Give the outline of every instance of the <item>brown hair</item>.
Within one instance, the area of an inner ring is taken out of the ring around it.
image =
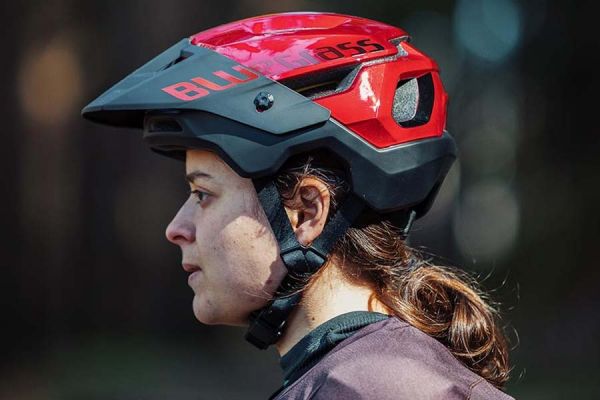
[[[454,268],[435,265],[405,243],[400,228],[382,215],[366,223],[351,227],[337,243],[331,253],[331,257],[341,260],[341,271],[347,279],[369,286],[374,292],[377,300],[384,304],[393,314],[433,337],[445,345],[457,359],[498,388],[502,388],[509,378],[508,344],[500,325],[500,317],[496,306],[480,288],[475,278],[464,271]],[[285,165],[278,177],[276,183],[287,207],[298,207],[290,202],[303,178],[312,177],[319,179],[327,185],[331,196],[331,203],[328,218],[334,214],[339,203],[348,192],[348,185],[342,169],[326,154],[313,153],[313,156],[295,157]]]

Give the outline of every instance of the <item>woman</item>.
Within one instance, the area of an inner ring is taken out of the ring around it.
[[[274,344],[282,357],[285,382],[273,399],[511,399],[499,390],[508,379],[507,346],[495,312],[467,274],[429,264],[404,243],[413,221],[427,212],[455,156],[454,139],[445,131],[446,97],[435,62],[410,45],[405,31],[379,22],[337,14],[289,13],[252,18],[210,29],[177,43],[123,80],[85,108],[82,115],[91,120],[114,125],[143,128],[145,139],[156,152],[184,160],[190,195],[166,230],[167,238],[182,249],[182,266],[190,274],[188,282],[194,292],[193,311],[201,323],[248,326],[247,341],[262,349]]]

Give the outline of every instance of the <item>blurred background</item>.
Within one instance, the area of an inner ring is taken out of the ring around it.
[[[438,60],[450,99],[448,128],[458,141],[460,154],[431,213],[417,225],[411,243],[441,257],[444,262],[475,272],[501,306],[511,345],[512,378],[506,392],[519,399],[593,399],[600,395],[600,294],[596,242],[600,239],[599,136],[593,120],[598,90],[596,16],[584,2],[492,0],[348,1],[287,0],[265,1],[236,0],[204,1],[46,0],[1,3],[0,39],[4,55],[0,64],[2,134],[0,221],[2,225],[0,297],[4,312],[1,331],[0,399],[264,399],[280,386],[281,378],[276,350],[260,352],[244,342],[244,329],[202,326],[194,320],[191,308],[192,295],[181,267],[179,250],[164,239],[164,229],[186,196],[182,164],[153,154],[143,143],[139,132],[106,128],[81,120],[80,109],[118,80],[183,37],[229,21],[265,13],[298,10],[332,11],[368,17],[405,28],[413,37],[413,44]]]

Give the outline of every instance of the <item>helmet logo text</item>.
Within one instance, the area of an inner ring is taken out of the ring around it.
[[[232,69],[243,75],[243,79],[221,70],[211,73],[225,82],[220,83],[201,77],[191,78],[191,82],[181,82],[162,88],[162,91],[182,101],[191,101],[206,96],[215,91],[221,91],[229,89],[240,84],[249,82],[258,78],[259,75],[250,70],[236,64]]]

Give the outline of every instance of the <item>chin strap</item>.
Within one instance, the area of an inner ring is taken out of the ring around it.
[[[293,230],[279,193],[272,179],[267,181],[255,181],[258,197],[280,246],[280,255],[288,271],[288,275],[284,279],[276,292],[275,299],[267,306],[252,313],[250,317],[250,324],[245,339],[260,349],[265,349],[270,345],[276,343],[284,332],[286,320],[293,309],[299,302],[301,297],[300,289],[305,285],[308,280],[327,260],[328,255],[339,238],[341,238],[364,209],[364,202],[352,194],[347,198],[325,226],[322,233],[308,246],[304,246],[299,243]]]

